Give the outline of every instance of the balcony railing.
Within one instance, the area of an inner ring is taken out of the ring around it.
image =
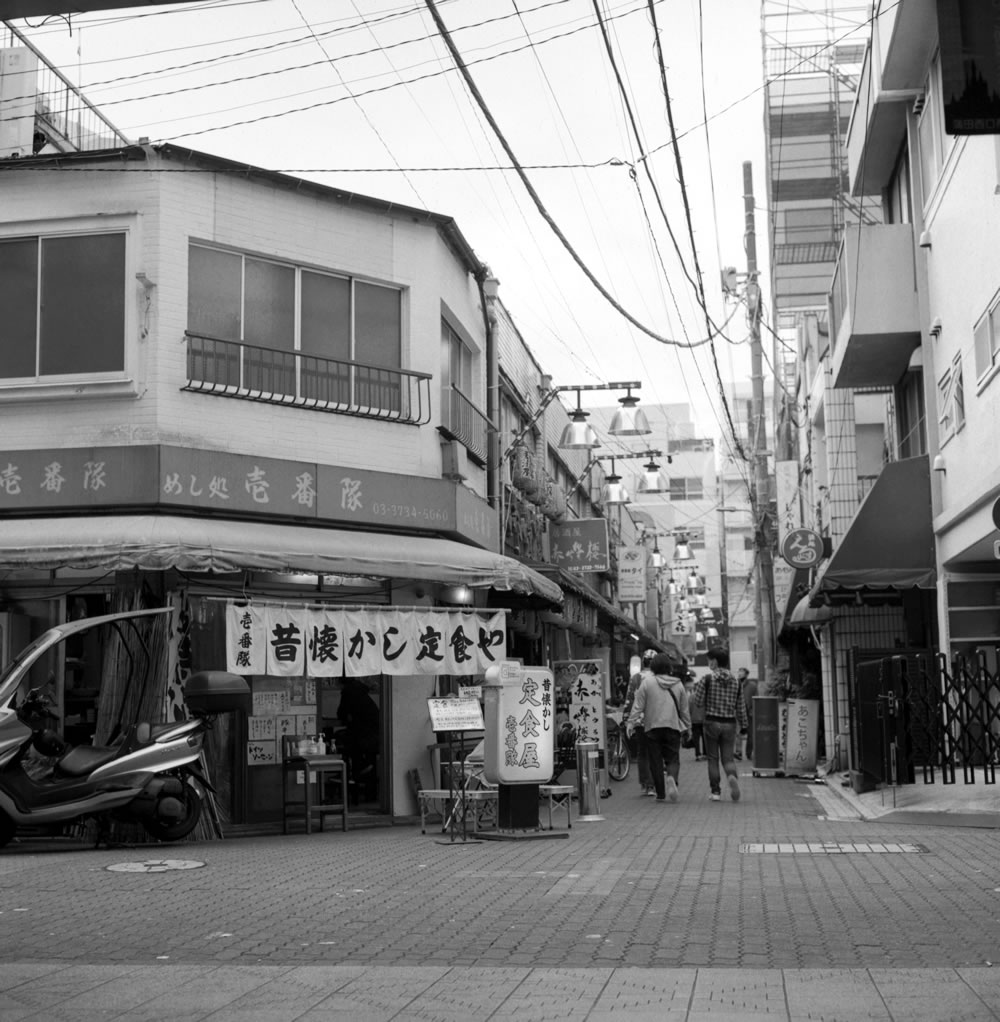
[[[326,412],[418,425],[426,424],[430,418],[430,374],[373,366],[354,361],[328,359],[292,351],[272,349],[187,333],[187,383],[183,390],[210,393],[214,395],[297,407]]]
[[[456,387],[452,386],[443,396],[441,431],[464,445],[471,457],[481,464],[486,464],[489,451],[489,439],[494,428],[487,417]]]

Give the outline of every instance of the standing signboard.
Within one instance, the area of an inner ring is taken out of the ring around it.
[[[786,772],[793,774],[814,773],[817,762],[818,744],[819,700],[789,699],[787,703],[787,719],[785,731],[784,759]]]
[[[601,787],[605,792],[608,788],[604,757],[606,746],[606,706],[607,668],[604,661],[597,659],[554,661],[555,693],[557,707],[564,706],[567,717],[575,732],[575,743],[596,741],[601,769]]]
[[[553,674],[548,668],[523,666],[512,660],[487,669],[483,687],[485,724],[484,741],[484,773],[491,783],[510,785],[539,785],[548,782],[552,776],[554,764]]]

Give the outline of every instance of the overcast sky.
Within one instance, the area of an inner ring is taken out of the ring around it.
[[[14,24],[130,139],[146,136],[452,216],[476,252],[501,281],[500,293],[531,349],[558,385],[641,379],[644,402],[690,402],[707,433],[722,434],[716,366],[727,388],[749,380],[748,330],[743,310],[722,301],[719,266],[746,268],[742,162],[753,162],[758,261],[767,268],[760,8],[753,0],[656,0],[655,10],[671,108],[665,101],[648,0],[601,0],[598,4],[615,60],[612,64],[592,0],[437,0],[437,9],[502,135],[551,218],[591,275],[624,311],[615,308],[567,251],[513,169],[510,159],[456,67],[424,0],[223,0],[215,3],[140,8]],[[726,335],[699,347],[709,329],[698,301],[688,213],[710,316]],[[680,170],[671,140],[671,115],[678,141]],[[678,183],[683,173],[688,207]]]

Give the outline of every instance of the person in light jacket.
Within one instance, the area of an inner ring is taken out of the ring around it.
[[[688,694],[682,680],[672,675],[673,667],[670,658],[664,654],[656,654],[649,666],[650,674],[643,678],[636,691],[629,722],[633,727],[640,719],[644,724],[651,773],[657,801],[677,802],[681,741],[691,730]]]

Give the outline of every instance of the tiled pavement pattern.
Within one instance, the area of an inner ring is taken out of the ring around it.
[[[725,1019],[1000,1019],[1000,830],[964,827],[897,825],[861,818],[832,791],[788,778],[743,776],[741,802],[709,803],[704,764],[684,763],[677,805],[641,798],[631,777],[600,805],[604,821],[575,823],[567,840],[452,842],[409,825],[107,851],[26,843],[0,852],[0,1019],[69,1020],[342,1020]],[[163,859],[201,860],[205,868],[144,872],[108,871],[110,865],[147,863]],[[770,854],[761,848],[799,845],[843,849]],[[877,846],[917,849],[886,854]]]

